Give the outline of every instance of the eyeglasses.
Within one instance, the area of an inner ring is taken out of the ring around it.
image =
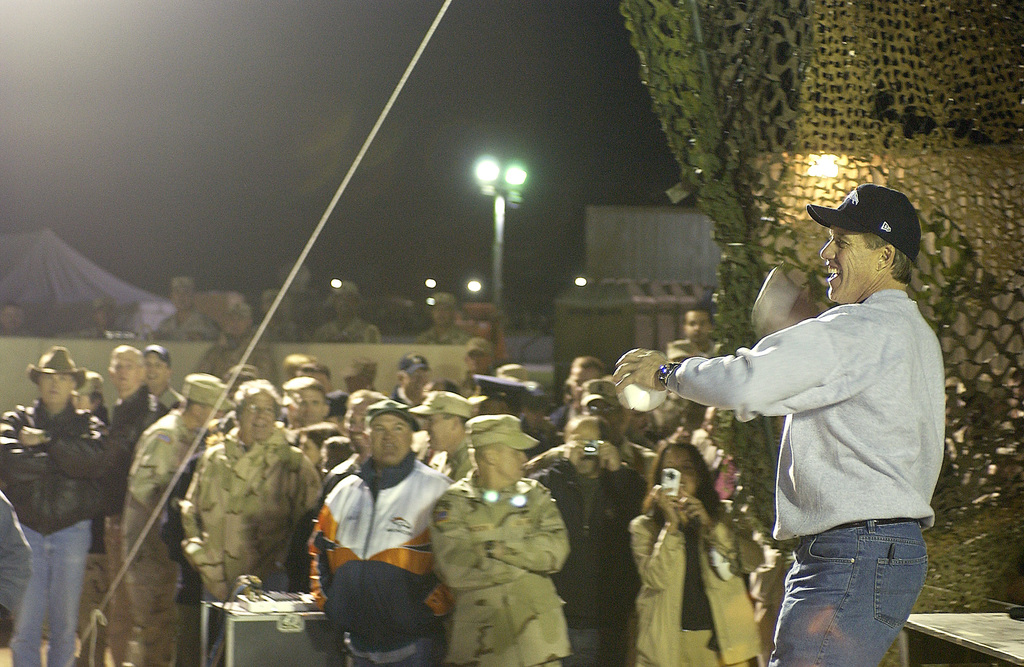
[[[253,404],[249,404],[243,409],[249,414],[255,416],[260,415],[272,417],[276,417],[278,411],[273,407],[263,407]]]

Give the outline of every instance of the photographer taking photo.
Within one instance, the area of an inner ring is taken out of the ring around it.
[[[556,448],[561,455],[531,476],[550,490],[568,531],[570,543],[570,553],[561,571],[552,576],[558,594],[565,602],[564,609],[573,655],[563,660],[563,666],[602,665],[623,665],[634,633],[627,631],[640,581],[630,550],[629,523],[640,511],[646,487],[640,474],[622,463],[618,449],[608,441],[608,424],[598,416],[582,416],[571,419],[565,430],[566,444]]]
[[[632,547],[642,584],[636,603],[638,615],[637,665],[691,665],[699,667],[746,664],[760,652],[760,637],[742,575],[753,571],[763,560],[762,550],[751,538],[733,530],[726,509],[714,489],[712,476],[700,452],[690,444],[666,441],[661,447],[651,478],[651,489],[644,503],[644,514],[631,521]]]

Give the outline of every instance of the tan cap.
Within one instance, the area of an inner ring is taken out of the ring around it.
[[[187,401],[209,406],[213,406],[217,400],[225,391],[226,385],[214,376],[203,373],[188,374],[184,379],[182,392]],[[226,399],[220,405],[225,408],[229,408],[232,404]]]
[[[583,385],[583,396],[581,400],[581,405],[587,406],[590,402],[597,400],[604,400],[609,403],[616,406],[620,405],[615,385],[611,380],[604,378],[598,378],[586,381]]]
[[[457,394],[444,391],[432,391],[427,393],[425,399],[420,405],[410,408],[411,413],[419,415],[447,414],[467,418],[473,417],[473,407],[469,400]]]
[[[512,379],[524,382],[530,381],[529,374],[526,368],[520,364],[510,363],[497,368],[495,372],[496,377]]]
[[[522,432],[519,419],[515,416],[502,414],[503,415],[486,415],[473,418],[467,422],[467,426],[473,446],[478,449],[491,445],[500,444],[522,451],[530,449],[538,444],[537,440]]]

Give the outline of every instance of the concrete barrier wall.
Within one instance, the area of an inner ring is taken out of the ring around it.
[[[459,382],[465,374],[464,346],[448,346],[400,344],[337,344],[281,343],[270,345],[277,365],[289,354],[299,352],[313,355],[329,367],[336,387],[344,389],[344,380],[354,359],[360,357],[375,359],[378,364],[376,388],[389,395],[396,383],[398,361],[404,354],[414,351],[425,356],[430,363],[433,378],[446,378]],[[77,365],[99,372],[104,376],[107,404],[111,406],[117,398],[107,375],[110,352],[121,343],[144,348],[146,341],[130,340],[119,341],[81,339],[0,337],[0,412],[34,400],[38,395],[36,387],[27,377],[27,365],[38,363],[41,356],[53,345],[63,345],[69,349]],[[173,371],[172,385],[180,391],[182,378],[193,370],[211,344],[207,342],[160,342],[170,351]]]

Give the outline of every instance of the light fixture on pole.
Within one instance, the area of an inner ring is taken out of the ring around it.
[[[502,267],[504,227],[506,204],[518,204],[521,200],[521,190],[527,178],[527,173],[522,167],[512,164],[503,169],[501,164],[493,158],[485,157],[478,160],[475,169],[475,175],[483,193],[494,198],[494,239],[492,249],[492,303],[500,309],[502,296]]]

